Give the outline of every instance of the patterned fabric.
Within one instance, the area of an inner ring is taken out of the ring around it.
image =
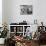
[[[28,42],[23,43],[19,42],[18,43],[17,41],[16,46],[31,46],[31,42],[28,43]]]

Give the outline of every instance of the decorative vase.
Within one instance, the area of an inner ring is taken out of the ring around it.
[[[0,44],[4,44],[4,42],[5,38],[0,38]]]

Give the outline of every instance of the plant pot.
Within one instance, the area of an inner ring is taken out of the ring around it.
[[[0,44],[4,44],[4,42],[5,38],[0,38]]]

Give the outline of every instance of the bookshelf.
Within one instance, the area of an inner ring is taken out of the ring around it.
[[[30,25],[9,25],[9,29],[11,31],[9,31],[11,36],[12,33],[12,35],[17,34],[15,35],[19,35],[22,34],[20,35],[25,36],[26,32],[26,28],[32,26]]]

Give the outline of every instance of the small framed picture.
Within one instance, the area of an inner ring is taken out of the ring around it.
[[[31,15],[33,11],[33,9],[32,5],[20,5],[20,14],[23,15]]]

